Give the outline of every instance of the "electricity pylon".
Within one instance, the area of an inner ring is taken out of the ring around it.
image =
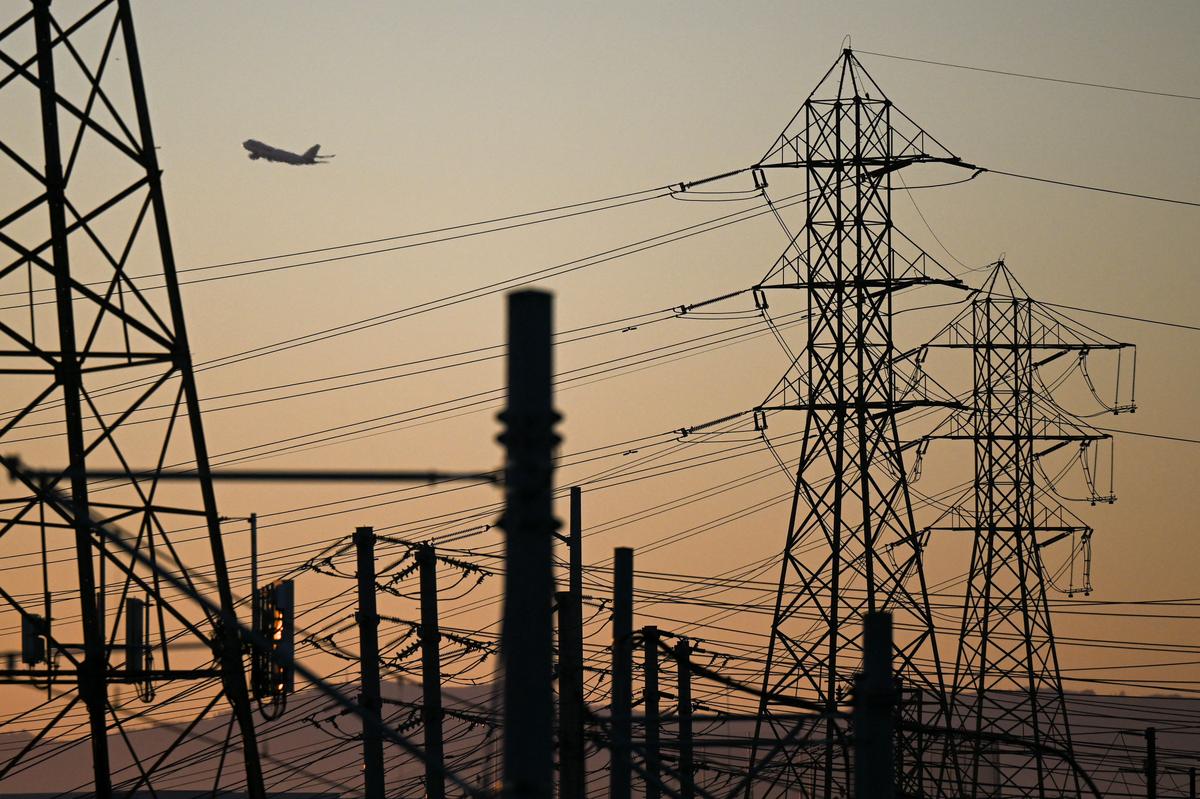
[[[869,612],[889,611],[895,615],[897,668],[900,677],[933,697],[935,706],[945,709],[943,679],[898,432],[898,417],[912,409],[941,402],[896,387],[899,355],[893,337],[893,296],[900,290],[936,284],[960,284],[893,226],[890,202],[893,172],[923,163],[964,164],[892,104],[850,50],[845,50],[757,167],[803,169],[807,191],[805,223],[758,288],[760,298],[771,290],[802,290],[807,300],[807,336],[785,376],[756,411],[756,426],[764,430],[768,416],[781,411],[803,411],[804,431],[766,661],[755,741],[766,725],[776,739],[790,735],[783,699],[797,694],[816,698],[827,710],[813,743],[788,752],[769,779],[776,793],[830,798],[850,794],[849,731],[833,716],[846,701],[861,660],[862,617]],[[939,784],[939,759],[899,751],[901,786]],[[753,770],[760,752],[755,746],[750,757]]]
[[[1049,575],[1042,552],[1057,542],[1071,541],[1071,559],[1079,550],[1090,551],[1091,530],[1059,502],[1061,469],[1052,478],[1045,464],[1053,453],[1071,453],[1082,462],[1088,502],[1111,502],[1114,496],[1098,491],[1093,458],[1099,443],[1110,438],[1060,407],[1050,388],[1064,379],[1044,380],[1040,371],[1074,354],[1066,375],[1079,371],[1095,400],[1101,401],[1085,365],[1088,352],[1129,348],[1032,300],[1001,259],[965,309],[934,340],[932,346],[970,350],[973,357],[973,389],[964,409],[954,412],[936,437],[971,441],[974,453],[974,482],[965,499],[948,517],[958,522],[934,528],[972,534],[972,552],[951,699],[954,723],[968,733],[951,752],[964,779],[963,796],[1024,795],[1043,799],[1079,796],[1081,781],[1070,763],[1073,749],[1047,594]],[[1134,409],[1115,400],[1103,409],[1117,413]],[[1005,743],[996,735],[1022,739],[1024,744]],[[1089,575],[1085,572],[1083,591],[1090,590]]]
[[[0,497],[0,546],[6,563],[29,565],[4,579],[2,614],[25,630],[22,653],[27,667],[4,669],[4,682],[32,682],[47,689],[50,709],[28,717],[45,723],[28,746],[0,765],[0,780],[37,747],[73,732],[76,717],[89,736],[96,796],[108,799],[118,778],[126,792],[153,789],[156,776],[172,766],[170,756],[223,696],[231,705],[240,733],[247,792],[262,798],[262,778],[234,614],[234,606],[193,371],[156,153],[129,0],[93,2],[69,14],[47,0],[33,0],[0,25],[0,99],[5,119],[30,123],[5,126],[0,144],[0,177],[12,206],[0,210],[0,287],[9,304],[0,312],[0,365],[7,407],[0,423],[0,449],[39,467],[62,469],[56,480],[19,480]],[[116,554],[93,529],[94,523],[120,527],[157,568],[143,569]],[[139,751],[134,728],[167,717],[181,733],[166,751]],[[225,619],[203,614],[160,578],[165,570],[215,597]],[[195,482],[160,485],[156,473],[168,465],[195,469]],[[152,707],[156,693],[169,700],[184,691],[205,701]],[[89,469],[123,470],[120,479],[88,480]],[[72,551],[68,566],[51,553]]]

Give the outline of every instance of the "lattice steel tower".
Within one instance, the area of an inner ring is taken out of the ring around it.
[[[802,290],[807,299],[807,334],[803,349],[756,414],[756,426],[764,429],[769,415],[782,411],[804,411],[804,433],[781,568],[757,727],[780,738],[796,732],[790,723],[775,717],[787,711],[773,699],[798,694],[818,698],[831,713],[844,702],[861,659],[862,616],[869,611],[891,611],[896,617],[897,667],[901,677],[932,695],[934,706],[946,707],[941,670],[898,431],[898,416],[931,402],[919,392],[897,388],[898,353],[893,337],[893,297],[897,291],[922,285],[959,283],[893,226],[890,200],[893,172],[919,163],[962,163],[892,104],[850,50],[844,51],[757,167],[803,169],[807,191],[804,225],[760,285],[759,291]],[[775,792],[825,797],[850,794],[847,731],[830,717],[809,733],[823,742],[791,751],[783,768],[770,775]],[[939,779],[937,759],[902,753],[901,784],[935,785]],[[900,558],[881,556],[886,546]]]
[[[0,764],[0,779],[19,770],[30,751],[71,731],[76,718],[89,734],[96,796],[111,797],[115,782],[126,791],[152,789],[159,769],[167,770],[177,746],[224,695],[237,721],[248,792],[261,798],[262,779],[237,630],[205,615],[159,578],[163,569],[215,596],[228,619],[234,608],[140,63],[129,0],[80,3],[71,14],[46,0],[4,6],[12,16],[0,25],[0,120],[0,180],[8,207],[0,210],[0,288],[8,302],[0,313],[0,365],[7,407],[0,422],[0,452],[40,467],[63,469],[57,480],[5,483],[0,503],[0,556],[9,565],[0,612],[6,629],[23,628],[22,655],[27,667],[4,669],[4,683],[35,681],[51,694],[45,709],[27,718],[31,744]],[[130,541],[156,562],[157,570],[142,569],[117,556],[93,530],[93,522],[121,528]],[[183,731],[167,751],[139,751],[138,727],[168,716]],[[196,469],[196,481],[161,485],[155,474],[166,465]],[[88,469],[125,470],[121,480],[89,481]],[[165,703],[184,692],[201,702]],[[69,550],[66,562],[51,553]]]
[[[963,796],[1030,795],[1042,797],[1078,797],[1081,782],[1066,758],[1073,750],[1047,594],[1050,579],[1042,551],[1059,542],[1071,543],[1070,557],[1089,552],[1091,529],[1064,507],[1058,497],[1061,470],[1052,476],[1044,464],[1054,452],[1073,454],[1082,463],[1088,502],[1110,502],[1115,497],[1097,490],[1095,456],[1098,444],[1110,438],[1060,407],[1050,388],[1063,380],[1044,381],[1039,371],[1067,356],[1076,356],[1065,374],[1080,372],[1095,401],[1101,401],[1085,365],[1088,352],[1129,348],[1030,299],[1001,259],[968,305],[937,337],[933,346],[971,350],[973,357],[973,389],[964,409],[954,413],[938,437],[971,441],[974,454],[974,482],[963,507],[966,521],[941,528],[972,533],[972,553],[955,668],[951,705],[955,724],[971,733],[954,754],[964,779]],[[1025,746],[997,742],[988,732],[1025,739]],[[1134,409],[1116,398],[1103,409],[1116,413]],[[1086,571],[1082,591],[1091,589]]]

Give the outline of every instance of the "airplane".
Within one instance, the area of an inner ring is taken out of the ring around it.
[[[334,155],[318,155],[320,145],[314,145],[302,154],[298,154],[273,147],[256,140],[251,139],[243,142],[243,146],[249,153],[249,159],[254,160],[262,159],[272,162],[285,163],[293,165],[317,165],[325,162],[321,159],[329,159],[335,157]]]

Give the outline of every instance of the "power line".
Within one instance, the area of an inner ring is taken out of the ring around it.
[[[308,390],[269,399],[224,406],[213,410],[218,410],[327,392],[424,374],[501,358],[504,353],[505,344],[492,344],[443,354],[367,368],[341,372],[208,396],[202,401],[205,406],[221,400],[260,394],[349,378],[357,378],[403,368],[422,366],[426,368],[383,377],[374,377],[349,384]],[[557,346],[644,327],[674,318],[672,309],[666,308],[564,330],[555,334],[554,346]],[[141,404],[139,413],[173,407],[173,403]],[[53,410],[58,406],[45,403],[40,409],[30,412],[30,416],[44,410]],[[54,423],[43,422],[17,426],[12,429],[50,425]],[[481,353],[493,353],[468,360],[456,360]],[[5,414],[20,413],[20,407],[6,410]],[[435,366],[425,366],[445,361],[453,361]],[[106,392],[100,391],[95,396],[104,396]]]
[[[475,227],[559,212],[591,205],[611,204],[564,214],[419,242],[329,258],[318,259],[261,270],[241,272],[180,282],[180,286],[231,278],[256,275],[306,266],[317,265],[452,241],[569,218],[595,212],[628,206],[667,196],[671,193],[668,187],[658,187],[539,210],[427,230],[317,248],[178,269],[178,273],[198,272],[324,253],[370,245],[422,237],[439,233],[464,230]],[[54,291],[51,286],[30,291],[25,290],[0,293],[0,297],[11,296],[23,296]],[[110,281],[94,281],[81,285],[90,286],[106,286]],[[155,276],[151,275],[130,275],[129,281]],[[161,285],[141,287],[142,291],[163,288]],[[26,307],[18,305],[3,308],[10,309]],[[36,304],[52,304],[51,300]]]
[[[1115,195],[1194,207],[1200,207],[1200,202],[1139,193],[1094,186],[1028,175],[990,168],[983,168],[984,172],[1027,180]]]
[[[627,244],[537,270],[461,291],[392,311],[364,318],[195,363],[194,370],[198,372],[219,368],[368,329],[528,285],[540,279],[555,277],[592,267],[739,223],[770,213],[763,204],[733,212]],[[133,380],[105,387],[105,393],[120,389],[138,388],[149,384],[143,380]],[[808,194],[801,192],[784,198],[777,207],[787,200],[792,205],[804,202]]]
[[[1200,332],[1200,326],[1182,323],[1105,311],[1095,309],[1050,302],[1040,302],[1043,305],[1094,314],[1127,320]]]
[[[892,59],[939,66],[1027,79],[1125,92],[1196,101],[1200,101],[1200,96],[1114,85],[1074,80],[1055,77],[972,66],[864,50],[855,50],[856,53]]]
[[[1142,437],[1156,439],[1166,440],[1183,443],[1200,444],[1200,439],[1135,431],[1097,427],[1096,429],[1105,432]]]

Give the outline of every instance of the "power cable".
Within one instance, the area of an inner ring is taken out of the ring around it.
[[[1027,79],[1132,93],[1195,101],[1200,101],[1200,96],[1091,82],[987,68],[898,55],[872,51],[855,49],[854,53],[912,62]]]
[[[301,347],[478,299],[504,291],[529,285],[537,280],[560,276],[670,244],[771,213],[760,205],[720,216],[603,251],[424,302],[241,351],[194,363],[193,371],[198,373]],[[139,388],[151,384],[154,379],[136,379],[105,387],[100,393],[110,393],[114,390]],[[783,198],[777,207],[787,207],[806,201],[808,192],[799,192]]]
[[[1179,443],[1200,444],[1200,439],[1160,434],[1149,433],[1129,430],[1098,427],[1094,428],[1103,432],[1126,435],[1179,442]]]
[[[251,276],[307,266],[317,265],[446,242],[548,222],[649,201],[670,195],[670,189],[665,186],[546,209],[428,230],[318,248],[179,269],[178,273],[196,272],[322,253],[381,243],[408,239],[556,212],[620,200],[627,201],[571,213],[421,242],[270,268],[178,282],[180,286],[238,277]],[[0,293],[0,297],[11,296],[29,296],[30,290]],[[85,286],[107,286],[110,281],[95,281],[81,284]],[[137,279],[156,277],[148,274],[127,276],[131,283]],[[138,288],[143,291],[165,288],[164,284]],[[34,294],[55,291],[49,287],[32,290]],[[16,306],[5,306],[2,310],[28,307],[24,304]],[[652,193],[652,196],[631,200],[626,199]],[[49,300],[38,304],[53,304],[55,300]]]
[[[1054,179],[1016,173],[992,168],[983,168],[986,173],[999,175],[1073,188],[1128,197],[1193,207],[1200,207],[1200,202],[1107,188]]]
[[[1200,332],[1200,326],[1170,321],[1160,320],[1146,317],[1136,316],[1058,303],[1039,301],[1039,304],[1047,306],[1066,309],[1127,320]]]

